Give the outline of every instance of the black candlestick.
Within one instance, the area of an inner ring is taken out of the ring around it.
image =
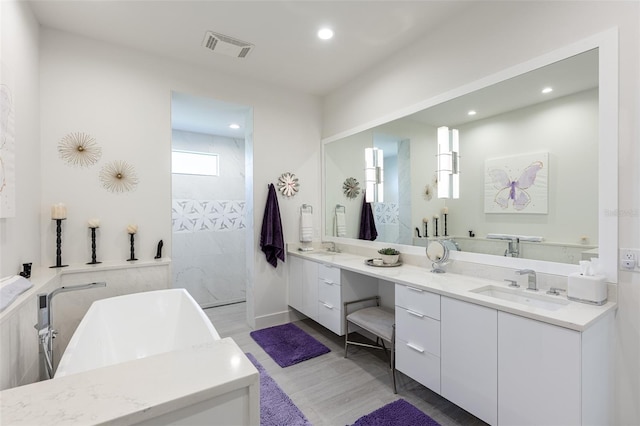
[[[62,265],[61,255],[62,253],[61,246],[62,242],[61,237],[62,232],[61,227],[62,221],[63,219],[52,219],[56,221],[56,232],[57,236],[56,243],[57,247],[56,254],[56,265],[49,267],[54,268],[65,267],[69,265]]]
[[[444,215],[443,213],[444,221],[443,223],[444,227],[444,236],[448,236],[447,229],[447,216],[449,216],[445,213]]]
[[[129,261],[134,261],[139,260],[135,258],[134,243],[134,235],[136,234],[131,233],[130,236],[130,258],[126,260]]]
[[[424,222],[424,236],[425,238],[428,237],[428,222]]]
[[[436,217],[434,217],[434,236],[437,237],[438,237],[438,218]]]
[[[96,227],[90,227],[91,231],[92,249],[92,261],[87,263],[88,264],[97,264],[102,263],[96,260]]]

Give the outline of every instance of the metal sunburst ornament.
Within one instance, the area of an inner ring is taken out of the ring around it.
[[[343,184],[343,192],[346,197],[350,199],[356,198],[360,192],[359,182],[353,177],[348,177]]]
[[[138,178],[136,173],[134,167],[125,161],[119,160],[115,160],[105,165],[101,170],[99,176],[101,182],[104,188],[111,192],[125,192],[134,190],[138,183]]]
[[[102,150],[100,146],[96,143],[94,138],[88,134],[80,132],[76,132],[68,134],[62,138],[58,145],[58,151],[60,158],[64,160],[68,165],[83,167],[88,167],[94,164],[101,158]]]
[[[298,191],[299,186],[298,179],[293,173],[287,172],[282,174],[279,178],[277,183],[279,191],[285,196],[290,197],[294,196]]]

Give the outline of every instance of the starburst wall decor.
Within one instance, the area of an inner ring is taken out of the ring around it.
[[[136,173],[134,167],[125,161],[119,160],[115,160],[105,165],[101,170],[99,176],[101,182],[104,188],[111,192],[126,192],[134,190],[138,183],[138,178]]]
[[[68,134],[62,138],[58,145],[58,152],[61,159],[71,166],[88,167],[96,163],[101,158],[102,150],[100,146],[96,143],[94,138],[88,134],[80,132],[76,132]]]

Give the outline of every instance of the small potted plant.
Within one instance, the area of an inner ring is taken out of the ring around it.
[[[400,252],[392,248],[383,248],[377,251],[380,254],[384,264],[394,264],[398,262],[399,258]]]

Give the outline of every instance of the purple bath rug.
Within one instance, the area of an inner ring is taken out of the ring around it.
[[[245,354],[258,370],[260,375],[260,426],[311,426],[311,424],[289,397],[278,385],[251,353]]]
[[[410,425],[415,426],[440,426],[437,422],[425,414],[414,406],[403,399],[399,399],[376,410],[369,414],[358,419],[352,426],[406,426]]]
[[[251,332],[250,335],[271,357],[276,363],[282,367],[287,367],[323,354],[330,352],[330,349],[292,323],[288,323]]]

